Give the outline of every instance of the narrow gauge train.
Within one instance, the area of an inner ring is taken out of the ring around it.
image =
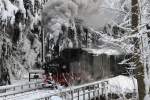
[[[121,62],[127,56],[127,59],[129,56],[122,54],[120,55],[109,55],[105,54],[95,55],[88,52],[82,49],[74,48],[72,49],[64,49],[60,54],[60,56],[52,60],[45,63],[43,67],[44,71],[45,69],[45,74],[48,75],[48,73],[52,73],[52,79],[56,82],[66,86],[73,84],[80,84],[91,81],[98,80],[108,77],[116,76],[122,74],[123,74],[127,75],[126,71],[126,67],[129,65],[121,65],[117,63]]]
[[[44,64],[42,68],[44,69],[46,77],[46,80],[54,80],[55,82],[65,86],[71,85],[74,81],[79,80],[79,75],[78,75],[72,71],[70,70],[70,66],[71,62],[77,61],[79,57],[79,56],[82,52],[82,50],[80,49],[66,49],[62,51],[58,57],[51,60],[47,60],[45,64]],[[51,78],[48,78],[49,77]]]

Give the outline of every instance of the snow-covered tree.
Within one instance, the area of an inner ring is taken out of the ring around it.
[[[37,62],[41,53],[41,38],[40,40],[41,34],[41,13],[46,1],[45,2],[42,0],[1,0],[0,3],[0,50],[1,48],[2,49],[2,45],[5,44],[8,49],[6,49],[7,54],[5,57],[5,59],[1,58],[4,56],[0,56],[0,60],[2,60],[5,69],[8,69],[9,74],[12,80],[13,79],[20,79],[27,76],[30,69],[34,67]],[[1,50],[0,53],[2,55],[3,55],[5,51],[4,50]],[[1,69],[2,73],[0,74],[3,74],[3,72]]]
[[[115,38],[115,41],[121,41],[127,44],[131,44],[133,49],[132,50],[133,58],[132,56],[132,61],[129,62],[133,62],[136,67],[136,77],[138,81],[139,91],[139,99],[142,100],[149,100],[149,79],[150,81],[149,74],[149,44],[150,46],[149,41],[149,6],[150,2],[148,0],[140,1],[136,0],[132,0],[132,2],[127,0],[126,1],[120,0],[116,1],[116,2],[109,0],[108,1],[108,2],[106,1],[104,8],[113,9],[113,11],[119,12],[118,14],[113,21],[113,23],[115,23],[115,25],[113,24],[109,25],[108,26],[104,28],[104,31]],[[124,34],[121,35],[116,37],[114,34],[116,33],[112,30],[114,30],[114,26],[116,27],[117,25],[118,29],[117,30],[122,29],[125,31],[123,32],[119,31]],[[126,13],[123,17],[122,15],[125,11]],[[131,46],[127,45],[126,44],[127,48]],[[130,6],[125,6],[125,4],[127,4]],[[120,8],[119,10],[117,5],[121,5],[118,7]],[[122,20],[125,18],[127,20]],[[113,5],[114,3],[115,5],[115,6]],[[126,9],[121,9],[124,8]],[[113,3],[110,3],[111,2]],[[116,19],[118,20],[115,20]]]

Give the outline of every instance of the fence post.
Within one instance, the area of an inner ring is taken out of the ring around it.
[[[82,88],[83,94],[83,100],[85,100],[85,88],[84,87]]]
[[[14,86],[13,91],[15,91],[15,87]]]
[[[105,88],[106,90],[105,82],[103,82],[101,83],[102,89],[102,95],[106,95],[107,94],[103,92],[105,91],[106,92]]]
[[[35,83],[35,87],[37,87],[37,83]]]
[[[73,90],[71,90],[71,100],[73,100]]]
[[[80,99],[80,96],[79,89],[77,90],[78,94],[77,93],[78,96],[78,100]]]
[[[94,90],[93,93],[93,99],[96,100],[96,92],[95,85],[93,85]]]
[[[108,100],[108,81],[105,81],[106,85],[105,86],[105,90],[106,94],[105,92],[105,98]]]
[[[64,100],[68,99],[66,97],[67,94],[68,93],[64,92]]]
[[[51,97],[46,97],[45,100],[51,100]]]
[[[6,92],[7,92],[7,89],[3,90]]]
[[[21,85],[21,89],[23,90],[23,85]]]
[[[100,99],[100,90],[99,92],[100,88],[99,84],[97,84],[97,88],[98,88],[97,92],[98,96],[97,95],[98,99]]]
[[[29,89],[31,87],[29,83]]]
[[[88,99],[91,100],[90,95],[90,85],[88,88]]]

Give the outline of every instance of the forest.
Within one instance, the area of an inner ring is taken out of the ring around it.
[[[1,94],[1,89],[9,87],[27,82],[29,81],[33,73],[35,80],[41,77],[42,83],[41,81],[42,87],[45,81],[52,85],[50,91],[55,90],[54,88],[59,91],[59,88],[71,89],[72,87],[74,92],[70,92],[71,98],[65,100],[75,100],[72,95],[77,95],[76,91],[76,86],[84,86],[85,90],[82,92],[91,91],[86,88],[94,89],[98,86],[91,87],[87,84],[95,84],[94,82],[104,81],[104,82],[110,86],[110,84],[114,86],[112,90],[115,93],[107,93],[107,98],[103,99],[103,92],[97,99],[90,99],[91,94],[88,96],[90,100],[110,100],[109,97],[116,98],[111,100],[150,100],[150,20],[150,0],[0,0],[0,100],[3,94],[10,96],[7,92]],[[96,90],[92,96],[100,94]],[[84,99],[80,99],[80,95],[77,100],[86,100],[86,94]],[[53,99],[55,100],[63,100],[60,95],[60,98]],[[44,100],[53,100],[52,97],[48,99],[41,99]],[[7,99],[10,100],[21,100],[19,99]],[[114,82],[118,79],[118,84]],[[29,85],[30,90],[33,85]],[[31,90],[31,94],[33,94],[33,90]],[[36,75],[40,73],[42,75]],[[103,82],[102,82],[102,86],[104,86]],[[125,99],[131,96],[131,98]],[[30,97],[36,97],[35,95]]]

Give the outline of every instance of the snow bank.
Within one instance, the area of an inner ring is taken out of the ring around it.
[[[130,93],[134,92],[135,88],[137,91],[138,87],[137,84],[137,80],[136,79],[132,77],[128,77],[122,75],[115,77],[108,80],[109,82],[110,87],[110,91],[116,93],[123,93],[121,94],[129,92]]]

